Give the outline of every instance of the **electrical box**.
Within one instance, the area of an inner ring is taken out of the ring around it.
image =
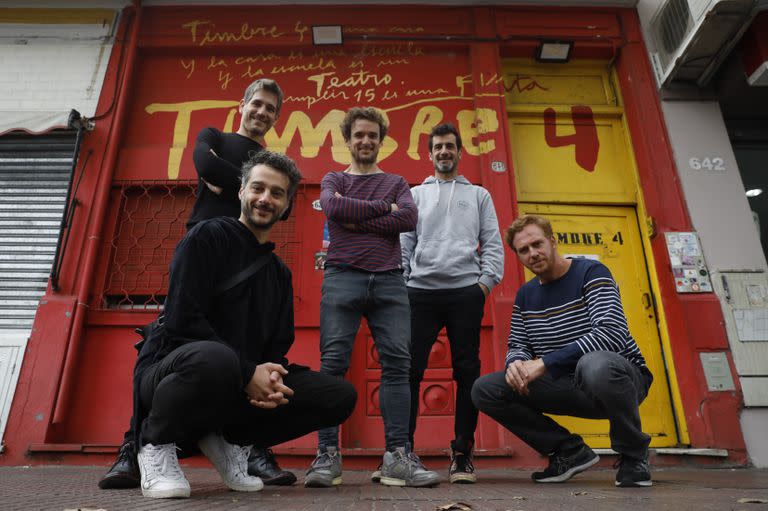
[[[740,381],[746,406],[768,406],[768,275],[761,271],[722,271],[713,276],[713,284],[720,299],[733,358]]]

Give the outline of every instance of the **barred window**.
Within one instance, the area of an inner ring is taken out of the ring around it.
[[[116,227],[111,241],[108,266],[103,290],[96,308],[106,309],[153,310],[161,308],[167,294],[170,263],[176,246],[186,232],[186,224],[195,201],[196,181],[123,181],[113,183],[113,200],[119,200]],[[295,213],[286,221],[277,223],[270,237],[276,245],[276,253],[291,268],[299,256],[295,234]]]

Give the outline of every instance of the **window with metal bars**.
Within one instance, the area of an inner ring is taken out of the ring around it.
[[[169,267],[176,245],[186,232],[186,223],[195,201],[196,181],[168,181],[116,182],[113,186],[113,200],[118,201],[117,221],[109,248],[109,259],[102,293],[96,306],[101,309],[144,310],[154,310],[162,308],[168,287]],[[276,245],[276,252],[288,266],[292,267],[298,256],[294,214],[286,221],[278,222],[272,232],[272,240]]]

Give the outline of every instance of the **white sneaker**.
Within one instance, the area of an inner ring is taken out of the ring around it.
[[[190,498],[190,486],[179,465],[175,443],[169,444],[156,445],[148,444],[142,446],[138,453],[138,463],[141,476],[141,487],[143,496],[153,498]]]
[[[210,433],[197,442],[200,448],[219,473],[227,486],[233,490],[238,491],[253,492],[262,490],[264,485],[260,478],[248,475],[248,456],[252,446],[240,446],[228,443],[220,434]]]

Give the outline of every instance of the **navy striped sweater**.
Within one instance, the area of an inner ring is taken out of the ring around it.
[[[617,285],[607,267],[598,261],[583,259],[573,259],[567,273],[555,281],[542,285],[537,277],[529,281],[518,290],[513,310],[505,366],[516,360],[527,360],[542,358],[547,369],[554,378],[572,373],[581,356],[592,351],[613,351],[623,356],[638,367],[645,367],[645,361],[635,341],[629,332]]]
[[[342,172],[330,172],[321,181],[320,205],[328,220],[330,244],[325,265],[347,266],[371,272],[379,272],[403,268],[399,233],[415,230],[418,214],[408,184],[401,176],[382,172],[373,174],[359,175]],[[397,204],[399,211],[391,212],[391,203]],[[342,197],[336,196],[337,191]]]

